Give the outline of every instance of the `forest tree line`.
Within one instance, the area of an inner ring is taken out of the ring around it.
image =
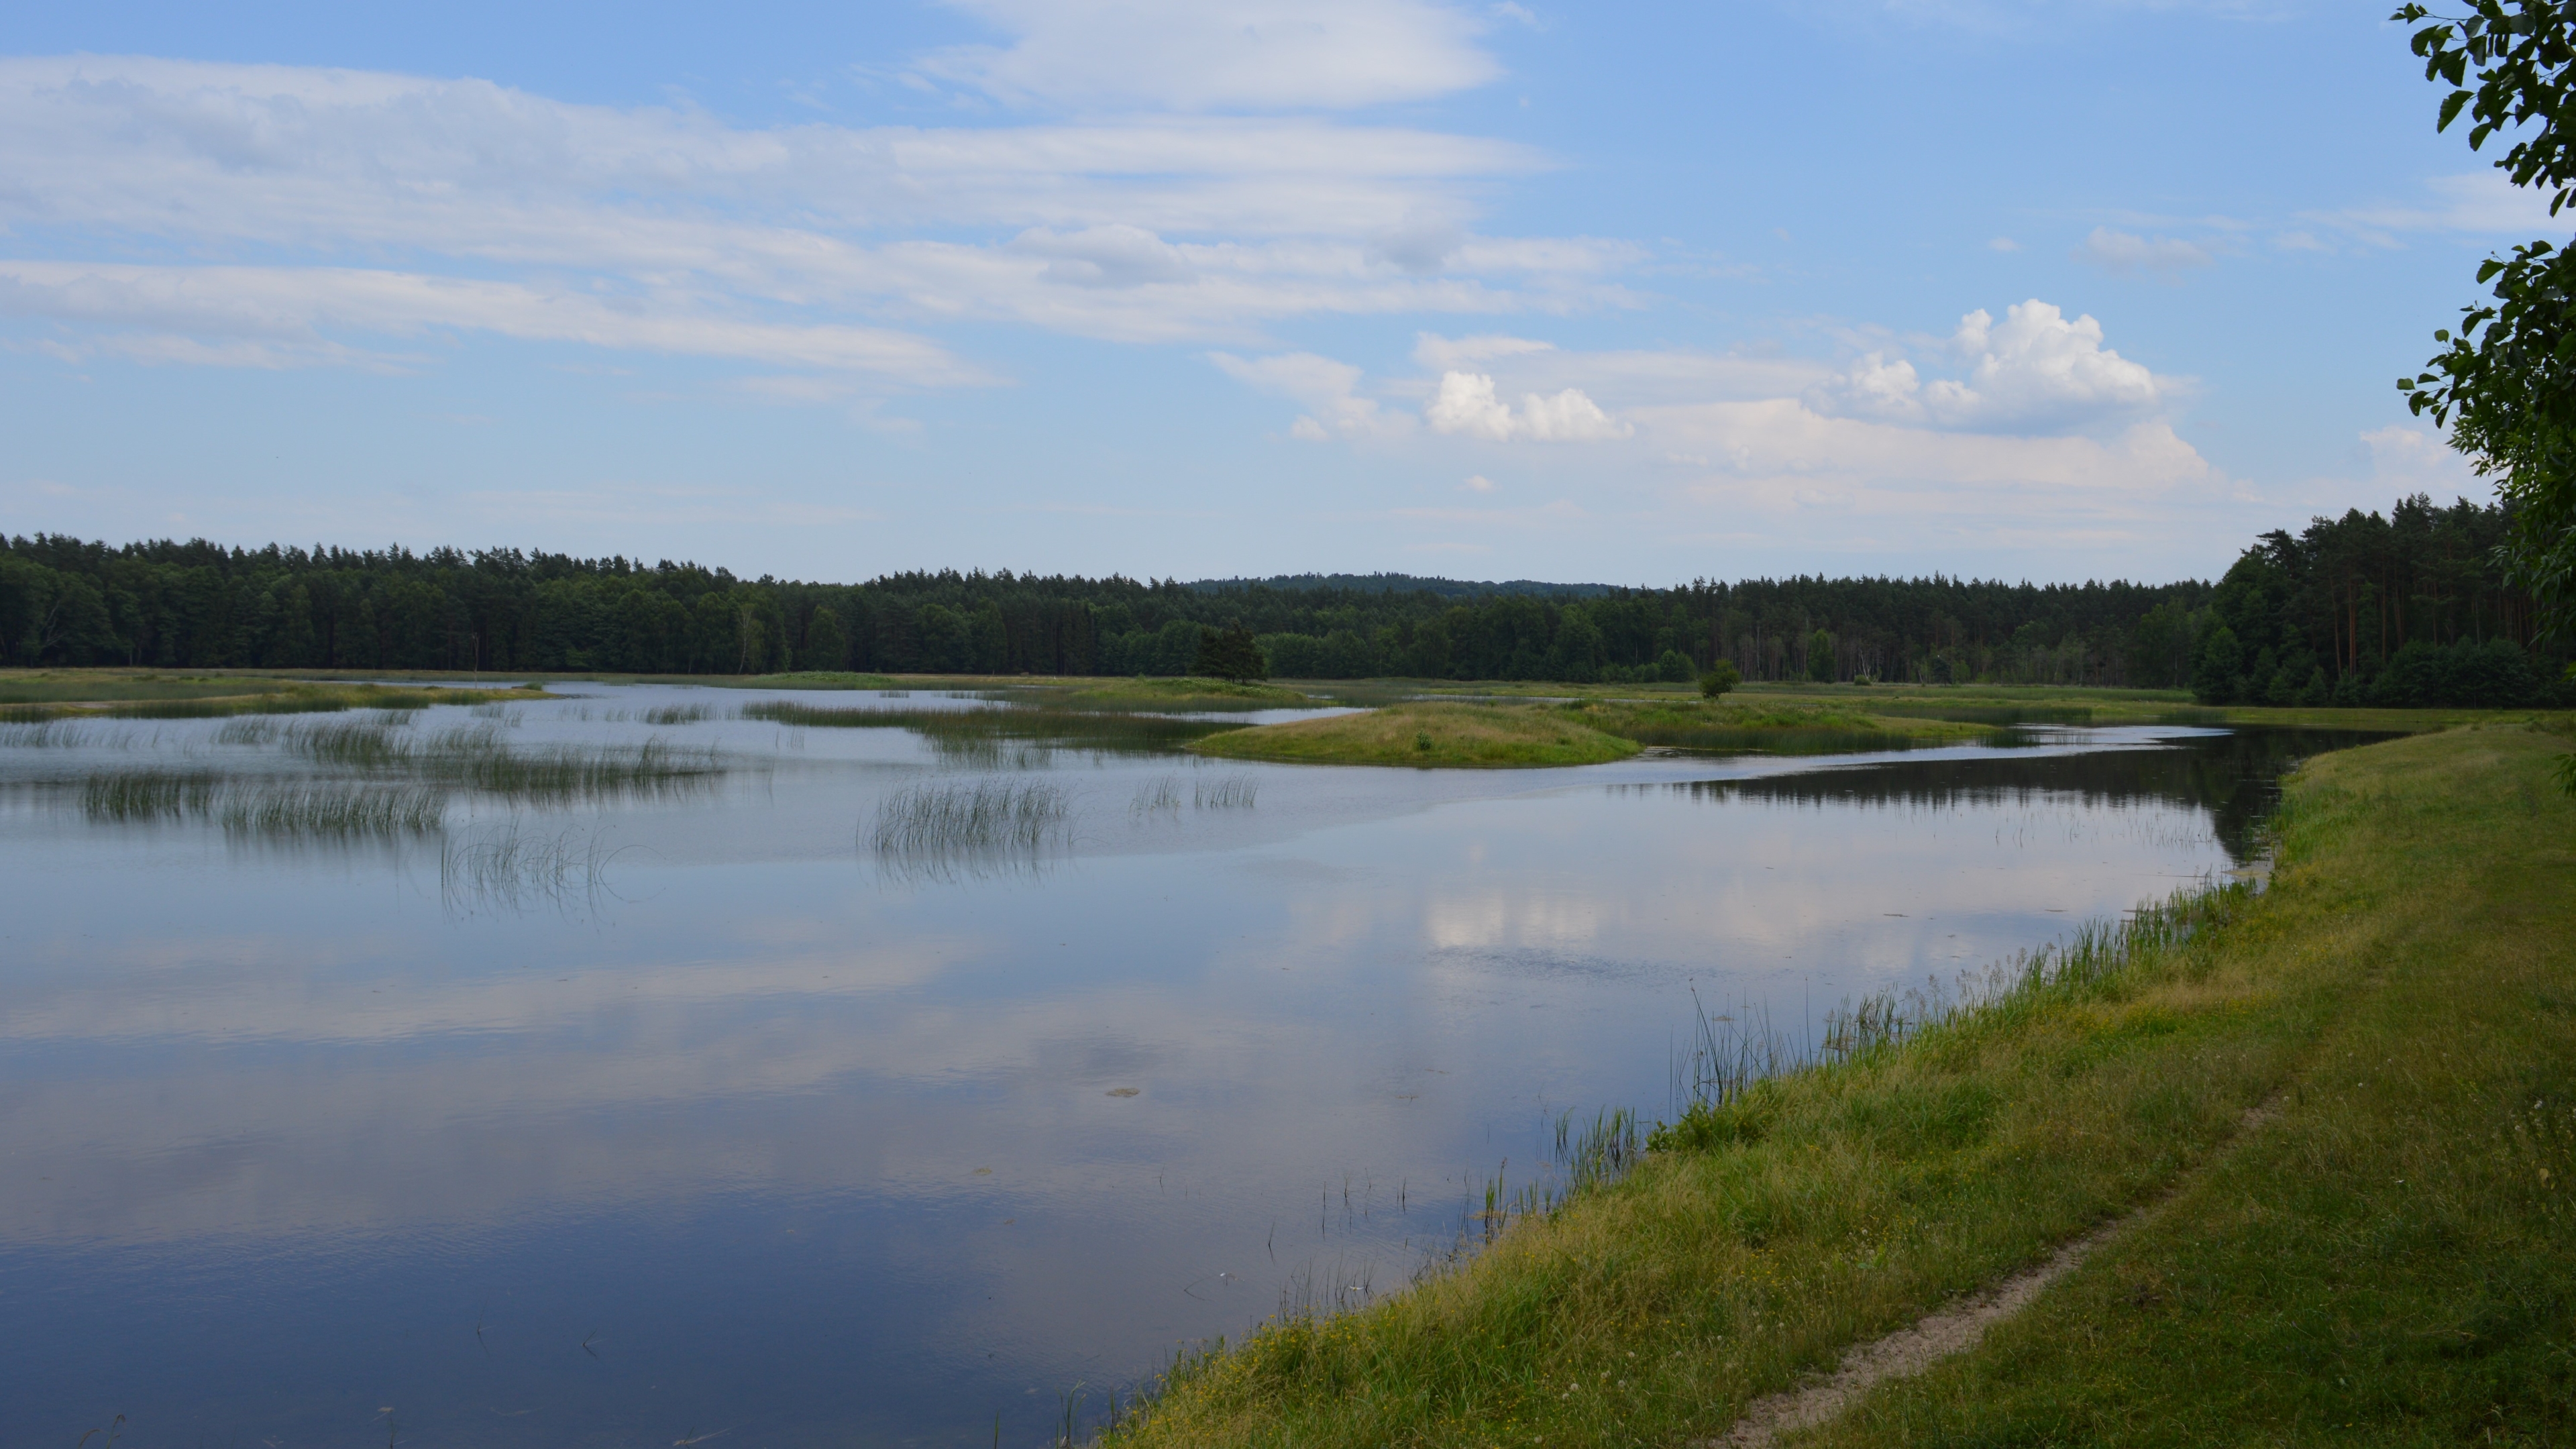
[[[693,564],[494,550],[229,549],[202,541],[111,545],[52,535],[0,538],[0,662],[19,666],[96,665],[722,674],[841,670],[910,673],[1170,675],[1188,672],[1206,629],[1251,629],[1274,677],[1629,681],[1689,678],[1723,658],[1752,680],[2022,683],[2191,688],[2210,701],[2526,703],[2553,697],[2562,660],[2534,652],[2530,602],[2503,585],[2491,555],[2506,522],[2496,509],[2465,502],[2443,510],[2419,495],[2383,515],[2358,513],[2258,539],[2220,583],[2035,585],[1943,578],[1785,578],[1577,592],[1362,581],[1283,586],[943,571],[893,574],[855,585],[747,578]]]

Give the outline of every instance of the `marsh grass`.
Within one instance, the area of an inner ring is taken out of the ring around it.
[[[1247,774],[1231,774],[1208,778],[1194,778],[1192,785],[1192,804],[1195,809],[1249,809],[1256,805],[1259,781],[1254,776]]]
[[[1605,732],[1646,745],[1713,752],[1757,752],[1793,755],[1876,752],[1965,743],[1996,744],[2012,742],[2017,736],[2000,721],[1983,723],[1865,711],[1858,706],[1767,703],[1728,704],[1686,700],[1644,702],[1579,698],[1557,706]]]
[[[432,786],[359,784],[235,776],[213,771],[155,770],[98,772],[83,779],[79,795],[83,814],[96,823],[144,823],[193,819],[218,823],[228,834],[288,837],[381,837],[432,833],[442,828],[449,792]]]
[[[217,732],[219,742],[249,744],[277,743],[289,753],[322,764],[364,772],[408,775],[430,783],[465,787],[525,804],[671,796],[711,787],[731,766],[716,749],[679,749],[656,737],[640,743],[517,749],[506,740],[506,722],[489,720],[427,732],[408,728],[382,716],[290,726],[244,720]]]
[[[131,698],[114,676],[66,684],[63,692],[75,697],[44,702],[0,704],[0,723],[27,723],[76,718],[156,719],[207,719],[249,715],[280,715],[368,710],[416,710],[438,705],[476,705],[503,699],[541,699],[550,697],[534,686],[503,689],[324,684],[256,679],[189,682],[223,687],[222,694],[185,693],[169,697]]]
[[[1636,754],[1638,744],[1608,734],[1563,711],[1543,706],[1413,703],[1378,710],[1227,731],[1196,740],[1186,747],[1203,755],[1300,763],[1377,765],[1422,768],[1535,768],[1599,763]]]
[[[1316,706],[1321,702],[1299,691],[1271,685],[1188,677],[1120,680],[1056,695],[1049,703],[1055,708],[1120,711],[1131,710],[1221,712]]]
[[[82,812],[93,821],[124,823],[211,816],[227,776],[213,771],[133,770],[95,773],[83,779],[80,794]]]
[[[970,765],[991,762],[999,749],[1015,744],[1044,749],[1122,756],[1159,754],[1228,726],[1219,723],[1152,715],[1000,704],[968,709],[840,708],[782,700],[753,702],[740,709],[742,718],[815,728],[903,729],[922,737],[941,758]],[[981,701],[984,695],[958,695]]]
[[[716,716],[713,706],[702,704],[684,704],[655,707],[645,711],[643,717],[645,723],[656,726],[674,726],[708,721]]]
[[[610,848],[600,832],[575,826],[551,832],[534,829],[514,815],[467,838],[451,838],[441,845],[440,876],[442,901],[452,915],[468,915],[483,911],[521,912],[539,905],[567,911],[577,906],[595,911],[605,899],[619,898],[608,881],[608,868],[627,848]]]
[[[901,860],[934,860],[1002,853],[1031,853],[1065,841],[1070,811],[1065,790],[1050,782],[992,778],[963,782],[930,782],[894,791],[881,802],[867,839],[878,856]]]
[[[1130,802],[1130,815],[1141,817],[1167,813],[1176,814],[1181,809],[1182,797],[1179,779],[1174,776],[1165,776],[1154,780],[1139,783]]]
[[[0,723],[0,748],[66,749],[71,748],[131,748],[134,732],[130,729],[107,729],[76,721],[54,719],[25,723]]]
[[[442,828],[449,798],[446,790],[426,785],[368,785],[333,782],[279,783],[229,789],[220,796],[218,818],[228,835],[323,837],[382,837],[436,833]]]

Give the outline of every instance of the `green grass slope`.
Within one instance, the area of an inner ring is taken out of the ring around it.
[[[2150,1203],[2153,1215],[1971,1356],[1877,1395],[1814,1442],[1884,1444],[2566,1442],[2573,1436],[2569,1306],[2576,1301],[2576,1117],[2576,806],[2545,784],[2563,741],[2502,728],[2419,736],[2322,758],[2292,783],[2280,867],[2264,895],[2232,887],[2190,900],[1898,1045],[1867,1045],[1684,1119],[1628,1178],[1512,1228],[1473,1261],[1359,1313],[1279,1322],[1178,1364],[1157,1400],[1106,1438],[1111,1446],[1679,1445],[1722,1432],[1750,1401],[1831,1366],[1845,1350],[2046,1257],[2055,1245]],[[2277,1098],[2289,1105],[2271,1125],[2239,1132],[2247,1108]]]

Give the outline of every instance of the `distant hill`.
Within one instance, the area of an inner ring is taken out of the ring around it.
[[[1341,574],[1281,575],[1258,579],[1236,578],[1191,581],[1184,587],[1204,592],[1239,590],[1257,585],[1275,590],[1334,589],[1405,593],[1425,592],[1452,599],[1498,595],[1522,595],[1551,598],[1590,598],[1608,595],[1614,586],[1595,583],[1554,583],[1531,580],[1471,581],[1393,573],[1365,575]]]

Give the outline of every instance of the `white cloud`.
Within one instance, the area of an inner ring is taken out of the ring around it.
[[[1413,357],[1416,362],[1430,370],[1446,370],[1479,363],[1553,350],[1553,343],[1500,335],[1472,336],[1452,339],[1426,332],[1417,334]]]
[[[1499,64],[1475,43],[1483,24],[1462,11],[1420,0],[954,0],[958,7],[1017,37],[1010,45],[957,47],[928,58],[919,69],[940,79],[968,84],[1008,102],[1119,108],[1141,105],[1183,110],[1349,108],[1428,99],[1486,83],[1502,74]]]
[[[2106,227],[2097,227],[2072,254],[2076,258],[2115,273],[2143,272],[2174,279],[2182,270],[2212,265],[2213,258],[2205,248],[2185,240],[2168,237],[2151,238]]]
[[[1948,347],[1965,376],[1924,382],[1911,360],[1875,350],[1809,391],[1808,400],[1819,412],[1947,428],[2072,430],[2149,411],[2164,401],[2166,386],[2147,368],[2104,346],[2103,329],[2090,314],[2069,321],[2055,305],[2035,299],[2011,306],[2000,325],[1983,308],[1964,316]]]
[[[2398,246],[2396,232],[2457,232],[2478,235],[2529,237],[2564,231],[2564,222],[2549,215],[2547,192],[2514,186],[2505,175],[2492,169],[2472,173],[2428,178],[2423,184],[2431,196],[2429,204],[2387,204],[2304,214],[2301,219],[2340,230],[2372,245]]]
[[[1998,236],[1991,239],[1986,245],[1991,250],[2002,253],[2019,252],[2022,248],[2019,242],[2008,236]]]
[[[1463,490],[1481,493],[1490,493],[1497,487],[1492,480],[1480,474],[1468,476],[1461,486]]]
[[[2395,424],[2360,434],[2359,441],[2367,452],[2372,482],[2401,493],[2420,492],[2458,496],[2483,496],[2493,493],[2493,481],[2479,477],[2470,459],[2453,448],[2443,435],[2427,427]]]
[[[1603,441],[1630,437],[1634,428],[1611,418],[1580,389],[1567,388],[1551,396],[1525,394],[1518,412],[1497,397],[1494,379],[1485,373],[1445,372],[1424,416],[1437,433],[1462,435],[1499,442],[1527,439],[1538,441]]]
[[[1136,116],[1098,123],[935,129],[804,124],[749,131],[688,108],[573,105],[483,82],[305,68],[87,56],[0,61],[0,234],[113,248],[120,261],[254,261],[275,272],[271,294],[312,268],[312,311],[331,311],[350,284],[329,274],[384,267],[388,289],[451,275],[461,284],[498,280],[549,296],[590,287],[697,331],[784,329],[753,351],[773,362],[807,345],[846,356],[854,335],[783,340],[811,324],[890,337],[885,327],[975,317],[1118,341],[1250,340],[1274,320],[1315,315],[1504,314],[1632,304],[1607,276],[1640,257],[1633,245],[1578,238],[1486,237],[1471,230],[1478,185],[1548,164],[1528,148],[1481,138],[1311,119]],[[1449,12],[1397,6],[1387,24],[1437,27]],[[332,362],[328,348],[268,345],[262,358]],[[196,339],[209,357],[241,351],[211,334]],[[612,347],[641,330],[587,327]],[[369,361],[361,345],[336,360]]]
[[[392,359],[351,348],[327,335],[334,329],[411,338],[432,329],[486,333],[510,338],[882,374],[923,385],[952,385],[991,380],[926,339],[899,332],[845,325],[777,323],[719,315],[652,297],[612,299],[563,289],[385,271],[337,268],[184,267],[0,261],[0,314],[135,328],[97,340],[100,348],[145,360],[271,367]]]
[[[1292,424],[1291,436],[1310,441],[1325,441],[1334,436],[1359,436],[1403,431],[1411,421],[1402,414],[1383,412],[1377,402],[1356,393],[1363,374],[1361,368],[1308,352],[1247,359],[1224,353],[1211,353],[1210,360],[1229,375],[1257,390],[1293,399],[1311,410]]]

